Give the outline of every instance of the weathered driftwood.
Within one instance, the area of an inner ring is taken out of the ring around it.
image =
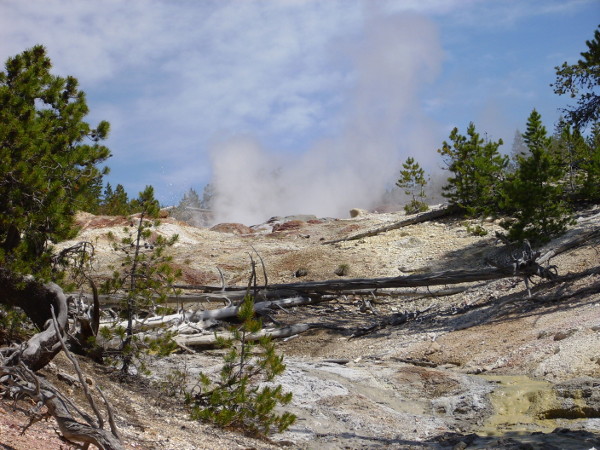
[[[450,207],[438,209],[415,215],[409,218],[381,227],[343,238],[323,242],[323,244],[331,244],[370,237],[386,232],[405,227],[411,225],[425,222],[448,216],[457,212],[456,208]]]
[[[200,310],[187,314],[180,313],[169,315],[153,317],[141,320],[134,320],[134,329],[149,329],[166,326],[176,326],[182,323],[187,322],[198,323],[203,321],[220,320],[236,317],[239,311],[239,306],[231,306],[218,309],[200,311]],[[290,307],[318,303],[321,299],[300,296],[290,298],[273,301],[257,302],[254,306],[257,313],[276,307]],[[101,327],[125,326],[126,322],[115,324],[112,322],[101,323]]]
[[[217,337],[225,339],[229,339],[233,338],[233,333],[229,332],[222,332],[218,334],[182,335],[175,336],[174,341],[183,347],[194,347],[211,348],[217,346]],[[287,337],[302,333],[312,328],[318,327],[318,325],[312,324],[297,324],[277,329],[264,329],[259,332],[246,335],[246,339],[253,340],[257,340],[265,336],[269,336],[273,338],[280,338]]]
[[[107,430],[101,429],[89,416],[85,415],[86,424],[78,422],[74,419],[68,407],[73,405],[51,384],[42,378],[38,377],[30,370],[22,364],[18,367],[0,366],[0,378],[11,396],[15,398],[25,396],[31,398],[37,405],[45,405],[48,411],[48,415],[54,417],[64,438],[71,441],[94,445],[101,449],[110,450],[118,450],[122,449],[119,439]],[[28,426],[45,416],[32,411],[33,415]]]
[[[25,426],[23,432],[35,422],[50,416],[55,419],[63,437],[68,441],[83,444],[86,449],[91,443],[100,449],[113,450],[121,450],[122,448],[110,405],[102,393],[100,392],[107,408],[111,431],[103,429],[104,421],[95,402],[88,389],[87,384],[76,360],[68,350],[62,336],[63,330],[57,317],[54,313],[54,307],[51,302],[49,305],[51,317],[50,322],[44,333],[52,331],[60,349],[63,350],[77,372],[80,384],[90,405],[96,416],[96,420],[86,413],[78,408],[58,391],[53,385],[44,379],[39,377],[25,364],[29,361],[21,356],[17,359],[17,364],[9,364],[16,359],[11,356],[6,357],[0,356],[0,389],[6,396],[16,399],[27,397],[34,401],[35,407],[30,410],[30,419],[29,424]],[[86,423],[78,422],[71,413],[70,409],[76,410]],[[40,414],[41,406],[46,406],[48,412]],[[51,293],[56,294],[56,289],[51,285]],[[39,358],[33,361],[39,363]],[[35,282],[29,279],[30,284]],[[63,306],[61,301],[58,306]],[[66,311],[66,299],[64,305]]]

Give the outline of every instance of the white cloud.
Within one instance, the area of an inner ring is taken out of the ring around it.
[[[0,0],[0,56],[3,60],[39,42],[47,46],[57,73],[75,75],[88,96],[93,122],[104,118],[112,122],[113,131],[108,143],[116,156],[109,164],[124,164],[132,168],[139,159],[166,167],[160,179],[186,190],[195,172],[207,182],[208,147],[233,137],[226,153],[239,149],[241,162],[254,167],[249,155],[289,179],[273,199],[302,206],[305,194],[327,188],[333,199],[352,198],[356,204],[370,201],[381,187],[380,179],[392,177],[398,161],[409,153],[432,164],[443,130],[435,119],[446,124],[480,115],[491,119],[508,110],[506,102],[532,95],[536,69],[504,70],[498,60],[508,66],[520,63],[496,52],[498,43],[486,40],[474,55],[473,30],[484,38],[491,34],[514,29],[523,19],[554,14],[570,14],[594,1],[518,0],[285,0],[175,1],[163,0]],[[439,77],[443,61],[446,69],[455,65],[461,68]],[[272,164],[274,154],[296,155]],[[422,90],[435,80],[443,80],[429,92]],[[328,176],[334,167],[341,176],[335,180]],[[346,208],[351,200],[342,200],[336,208]],[[446,34],[437,36],[436,21]],[[295,194],[289,184],[303,186]],[[215,171],[224,170],[222,164],[215,162]],[[440,39],[448,50],[443,56]],[[222,180],[232,177],[218,172]]]

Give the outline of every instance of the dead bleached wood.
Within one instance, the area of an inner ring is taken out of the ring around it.
[[[98,428],[96,424],[89,424],[90,416],[85,417],[87,423],[81,423],[76,421],[70,412],[69,407],[73,404],[68,400],[48,381],[35,375],[35,374],[22,364],[18,367],[0,366],[0,379],[5,378],[9,395],[16,397],[27,397],[33,400],[36,404],[47,408],[47,414],[41,414],[38,408],[32,409],[30,423],[24,428],[26,429],[33,423],[43,418],[47,415],[54,417],[61,433],[65,439],[86,444],[92,444],[100,449],[111,450],[119,450],[123,448],[119,440],[109,431]]]
[[[28,398],[32,400],[35,406],[29,410],[30,422],[23,428],[23,433],[34,423],[42,419],[50,417],[54,418],[64,439],[72,443],[84,444],[82,448],[88,448],[90,443],[100,449],[111,450],[121,450],[122,447],[110,405],[105,397],[101,394],[107,408],[109,417],[110,431],[103,429],[104,421],[88,388],[87,384],[76,360],[69,351],[62,336],[64,329],[54,312],[54,306],[50,304],[50,311],[52,318],[49,327],[55,334],[55,338],[78,374],[79,382],[96,417],[96,421],[88,414],[80,409],[48,381],[36,375],[31,369],[27,367],[23,359],[19,360],[17,365],[7,365],[7,360],[0,355],[0,392],[7,396],[15,399]],[[75,410],[83,419],[86,423],[78,422],[73,416],[70,410]],[[46,407],[47,412],[42,412],[42,406]]]
[[[167,326],[176,326],[185,322],[199,323],[205,321],[221,320],[236,317],[239,311],[239,306],[232,306],[211,310],[198,311],[188,314],[176,314],[154,317],[141,320],[134,320],[133,325],[134,329],[149,329]],[[315,304],[322,300],[319,298],[314,298],[299,296],[273,301],[258,302],[254,304],[254,308],[257,313],[273,308],[281,308],[298,306],[310,304]],[[125,326],[126,322],[117,323],[109,322],[101,323],[101,327]]]
[[[24,344],[17,348],[0,348],[0,353],[4,358],[3,365],[15,365],[21,362],[34,371],[41,369],[51,361],[61,348],[52,324],[51,308],[54,308],[59,325],[63,329],[68,328],[68,309],[66,296],[62,290],[57,284],[49,282],[43,283],[31,276],[18,276],[0,268],[0,304],[20,307],[41,331],[33,336]]]
[[[104,420],[91,393],[88,388],[87,383],[76,358],[71,353],[67,347],[63,338],[62,333],[52,307],[51,308],[53,326],[64,353],[72,364],[78,376],[79,382],[87,400],[97,419],[97,425],[88,419],[88,423],[91,427],[86,430],[80,423],[77,427],[79,433],[77,436],[73,436],[71,424],[75,421],[71,419],[68,424],[64,424],[61,429],[65,428],[66,432],[72,436],[64,436],[68,439],[74,439],[83,442],[87,444],[91,443],[101,448],[108,446],[115,448],[120,448],[120,436],[114,420],[114,416],[111,405],[101,391],[98,389],[105,403],[111,429],[110,432],[103,430],[104,424]]]
[[[174,289],[204,291],[197,293],[186,293],[177,296],[173,295],[167,296],[162,305],[185,305],[199,303],[212,303],[216,302],[233,303],[237,303],[241,302],[246,294],[246,289],[239,287],[230,287],[224,289],[220,287],[199,285],[175,285]],[[288,290],[282,290],[264,289],[262,288],[258,290],[256,301],[280,299],[295,296],[296,292]],[[101,294],[98,296],[101,306],[105,308],[120,307],[126,296],[122,293],[114,294]],[[93,301],[93,294],[89,293],[78,293],[76,294],[68,294],[84,299],[88,302]]]
[[[600,227],[595,227],[595,228],[586,232],[579,234],[575,238],[571,239],[548,251],[539,257],[537,261],[539,264],[543,264],[547,262],[552,258],[564,252],[582,245],[586,243],[595,238],[600,237]]]
[[[516,276],[537,275],[537,271],[533,268],[516,272],[512,266],[477,269],[466,269],[451,271],[444,271],[425,274],[419,274],[395,277],[331,280],[273,285],[275,289],[285,288],[305,293],[318,293],[344,292],[360,290],[368,290],[394,288],[419,287],[441,285],[450,285],[481,281],[486,281]]]
[[[323,242],[322,244],[331,244],[370,237],[386,232],[412,225],[437,219],[448,216],[457,212],[456,208],[450,207],[445,207],[447,208],[438,209],[415,215],[412,217],[381,227],[343,238]]]
[[[173,338],[175,342],[183,347],[193,347],[212,348],[217,346],[217,338],[231,339],[235,336],[230,332],[222,332],[217,334],[189,335],[178,335]],[[274,338],[280,338],[293,336],[307,331],[312,328],[317,328],[316,324],[297,324],[277,329],[264,329],[256,333],[247,334],[245,338],[249,340],[257,340],[264,336],[268,336]]]

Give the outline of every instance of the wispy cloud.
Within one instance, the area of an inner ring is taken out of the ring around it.
[[[238,148],[238,160],[253,168],[257,157],[263,166],[303,187],[302,194],[290,192],[289,180],[277,195],[278,203],[300,204],[298,199],[314,188],[305,181],[316,174],[324,180],[334,166],[344,180],[383,179],[389,183],[400,159],[410,152],[425,162],[432,162],[441,137],[450,123],[483,114],[490,118],[507,110],[506,101],[532,95],[539,70],[512,56],[521,44],[504,43],[521,23],[534,17],[569,15],[591,5],[594,0],[497,0],[288,0],[284,1],[232,0],[211,1],[125,0],[4,0],[0,2],[0,60],[38,43],[46,44],[57,73],[76,75],[87,94],[91,109],[90,122],[106,119],[113,123],[109,145],[115,155],[110,165],[130,168],[131,187],[151,183],[180,193],[190,186],[207,182],[213,163],[215,178],[232,179],[215,156]],[[335,199],[354,196],[354,206],[373,198],[382,186],[378,181],[347,189],[356,182],[328,180],[324,182]],[[347,161],[360,161],[360,171]],[[161,167],[159,172],[147,172],[147,167]],[[338,202],[344,209],[351,200]],[[385,161],[380,167],[371,160]]]

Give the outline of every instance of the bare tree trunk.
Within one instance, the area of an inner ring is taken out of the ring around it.
[[[20,307],[25,313],[41,331],[30,339],[22,349],[10,348],[0,349],[0,351],[5,358],[5,365],[15,365],[20,361],[33,371],[39,370],[49,363],[61,349],[61,347],[53,327],[51,308],[54,308],[59,326],[64,330],[68,329],[67,312],[67,299],[61,288],[54,283],[49,282],[45,283],[36,280],[31,276],[17,276],[4,269],[0,269],[0,303],[9,306]]]
[[[184,347],[193,346],[198,347],[211,348],[217,346],[217,338],[232,339],[234,334],[230,332],[223,332],[218,334],[190,335],[179,335],[174,338],[174,341],[178,344]],[[298,334],[319,326],[314,324],[297,324],[273,330],[264,329],[256,333],[247,334],[245,339],[252,340],[257,340],[264,336],[268,336],[274,338],[278,338],[287,337]]]
[[[23,366],[19,367],[0,366],[0,377],[10,376],[13,391],[18,394],[27,396],[39,404],[45,405],[48,409],[48,414],[54,417],[62,434],[67,440],[91,444],[105,450],[121,450],[122,446],[117,437],[107,430],[100,429],[94,425],[77,422],[69,411],[68,402],[58,390],[47,381],[38,377]],[[29,425],[43,417],[33,417]]]
[[[323,244],[331,244],[346,241],[360,239],[372,236],[418,223],[421,223],[440,218],[456,213],[458,209],[451,207],[438,209],[415,215],[415,216],[405,219],[395,223],[357,234],[347,237],[323,242]]]

